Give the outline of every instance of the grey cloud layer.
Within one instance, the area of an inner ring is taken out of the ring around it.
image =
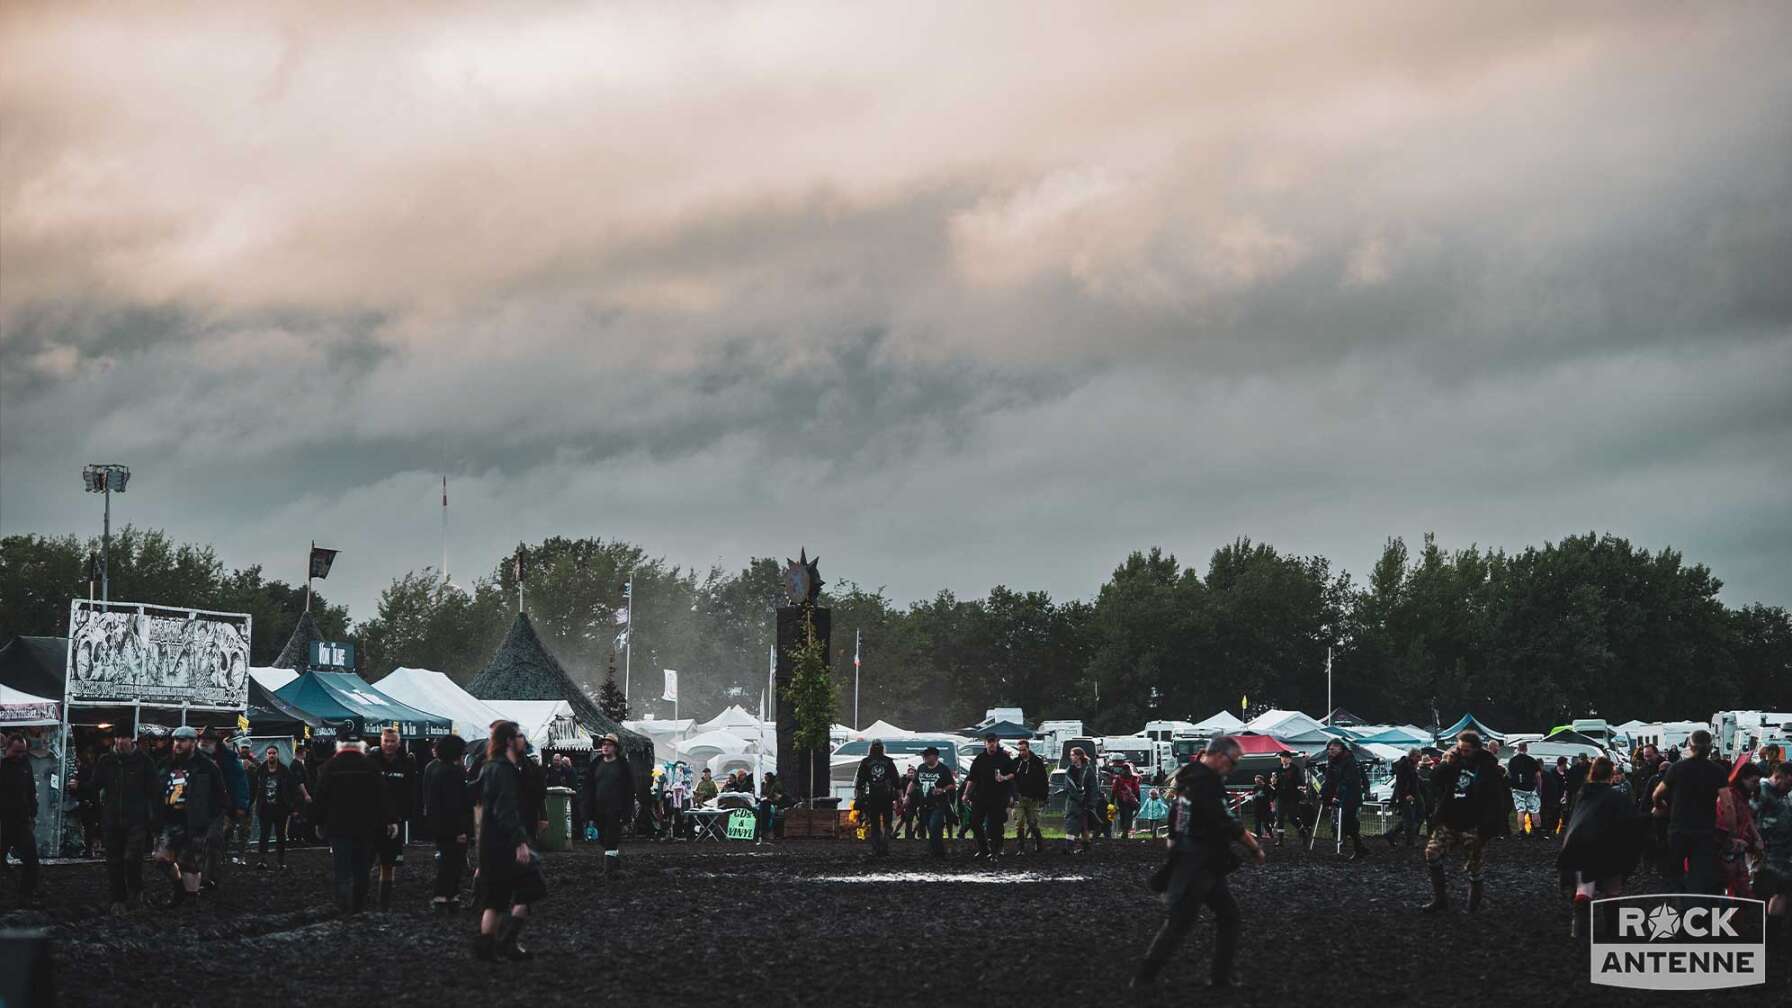
[[[1447,542],[1519,545],[1593,527],[1683,548],[1727,579],[1731,601],[1792,602],[1792,550],[1783,515],[1792,465],[1792,74],[1775,51],[1792,23],[1783,6],[1517,5],[1470,13],[1430,4],[1098,8],[761,5],[335,10],[327,17],[9,8],[0,77],[0,509],[4,531],[85,529],[73,471],[103,455],[141,470],[122,514],[272,566],[315,536],[350,549],[335,585],[364,616],[385,579],[438,557],[437,473],[452,472],[454,568],[484,570],[514,541],[562,531],[629,537],[695,565],[813,546],[842,574],[912,597],[943,585],[978,592],[999,581],[1086,595],[1126,549],[1160,541],[1192,559],[1242,533],[1365,569],[1385,535],[1437,529]]]

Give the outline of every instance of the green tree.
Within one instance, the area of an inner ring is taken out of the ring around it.
[[[793,748],[800,755],[799,765],[813,768],[815,752],[827,750],[831,740],[830,733],[836,716],[837,702],[835,687],[827,666],[826,651],[817,634],[811,614],[805,611],[804,640],[793,655],[793,668],[787,691],[795,722]],[[806,793],[814,795],[816,782],[810,779]]]
[[[607,667],[605,679],[598,700],[598,706],[605,716],[618,723],[630,719],[629,705],[623,691],[616,683],[614,656],[612,655]]]

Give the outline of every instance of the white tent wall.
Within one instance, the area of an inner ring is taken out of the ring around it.
[[[275,667],[251,667],[249,671],[252,678],[265,689],[271,692],[276,692],[298,678],[298,673],[290,669]]]
[[[650,738],[654,745],[656,763],[675,762],[677,743],[694,734],[695,719],[654,719],[632,720],[623,722],[624,727]]]
[[[556,717],[574,717],[570,703],[564,700],[503,700],[494,699],[480,701],[496,710],[507,719],[517,723],[530,743],[538,750],[544,748],[549,740],[550,729]]]
[[[489,703],[475,698],[441,672],[417,668],[399,667],[373,685],[384,694],[409,706],[451,720],[454,733],[469,741],[488,737],[492,721],[504,719],[505,715]]]

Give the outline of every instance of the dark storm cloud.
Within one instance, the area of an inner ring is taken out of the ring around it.
[[[514,541],[558,533],[627,537],[690,565],[819,548],[834,573],[908,597],[1008,583],[1086,596],[1128,549],[1161,542],[1189,561],[1241,533],[1364,571],[1388,534],[1513,547],[1595,528],[1682,548],[1726,579],[1730,601],[1792,602],[1792,548],[1783,517],[1792,454],[1792,75],[1777,50],[1792,21],[1778,6],[1518,5],[1468,11],[1394,2],[1341,9],[1297,5],[955,8],[780,5],[298,9],[253,14],[132,8],[104,20],[49,5],[8,10],[0,111],[0,530],[86,530],[74,475],[82,461],[124,460],[139,471],[118,514],[288,575],[311,537],[347,550],[329,586],[363,617],[389,577],[439,558],[439,474],[451,474],[451,568],[484,572]]]

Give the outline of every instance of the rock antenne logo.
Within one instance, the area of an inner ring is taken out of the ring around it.
[[[1590,943],[1590,979],[1595,984],[1653,990],[1706,990],[1765,984],[1765,904],[1760,901],[1722,896],[1672,894],[1604,899],[1593,903]]]

